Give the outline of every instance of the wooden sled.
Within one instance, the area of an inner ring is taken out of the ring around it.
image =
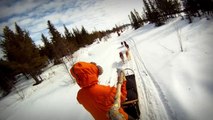
[[[126,90],[127,88],[127,99],[126,101],[122,103],[122,106],[125,112],[136,120],[139,120],[140,118],[140,110],[138,104],[139,100],[138,102],[138,95],[136,83],[135,79],[135,75],[133,70],[129,68],[125,68],[127,69],[124,69],[126,80],[127,78]]]

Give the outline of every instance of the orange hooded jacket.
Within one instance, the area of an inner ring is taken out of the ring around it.
[[[75,64],[74,64],[72,68],[70,70],[71,73],[76,80],[78,84],[81,88],[78,92],[77,97],[78,102],[83,105],[86,110],[90,112],[95,119],[96,120],[109,120],[108,114],[109,110],[113,104],[114,102],[114,98],[116,93],[116,89],[117,88],[108,86],[100,85],[98,83],[98,69],[96,65],[94,64],[83,62],[79,62]],[[126,81],[124,81],[122,85],[121,92],[122,92],[121,97],[121,102],[125,101],[127,93],[126,90]],[[126,119],[127,120],[128,119],[128,115],[126,114],[122,108],[120,108],[119,111],[123,114]]]

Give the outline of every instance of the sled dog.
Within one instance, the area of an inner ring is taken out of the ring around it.
[[[131,58],[130,53],[128,48],[125,53],[126,55],[126,57],[128,61],[132,59]]]
[[[119,52],[119,55],[123,63],[125,63],[124,58],[124,56],[122,52]]]

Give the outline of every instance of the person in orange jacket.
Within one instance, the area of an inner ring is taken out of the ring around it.
[[[72,76],[76,79],[77,83],[81,88],[78,92],[77,97],[78,102],[83,105],[86,110],[91,113],[95,120],[110,120],[109,115],[109,111],[113,104],[115,99],[116,89],[116,87],[105,86],[103,85],[98,84],[98,76],[102,74],[103,70],[102,67],[99,66],[92,62],[91,63],[83,62],[78,62],[74,64],[70,70]],[[122,83],[121,90],[121,102],[125,102],[127,93],[126,88],[126,81],[118,81],[118,84]],[[128,115],[120,106],[119,112],[124,116],[126,120],[128,120]]]

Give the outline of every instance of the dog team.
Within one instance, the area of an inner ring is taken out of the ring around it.
[[[120,43],[122,44],[120,45],[125,46],[126,50],[125,49],[125,54],[128,61],[131,60],[129,49],[129,45],[125,42],[127,41],[124,41]],[[119,55],[123,63],[125,63],[125,59],[124,54],[123,52],[119,52]]]

